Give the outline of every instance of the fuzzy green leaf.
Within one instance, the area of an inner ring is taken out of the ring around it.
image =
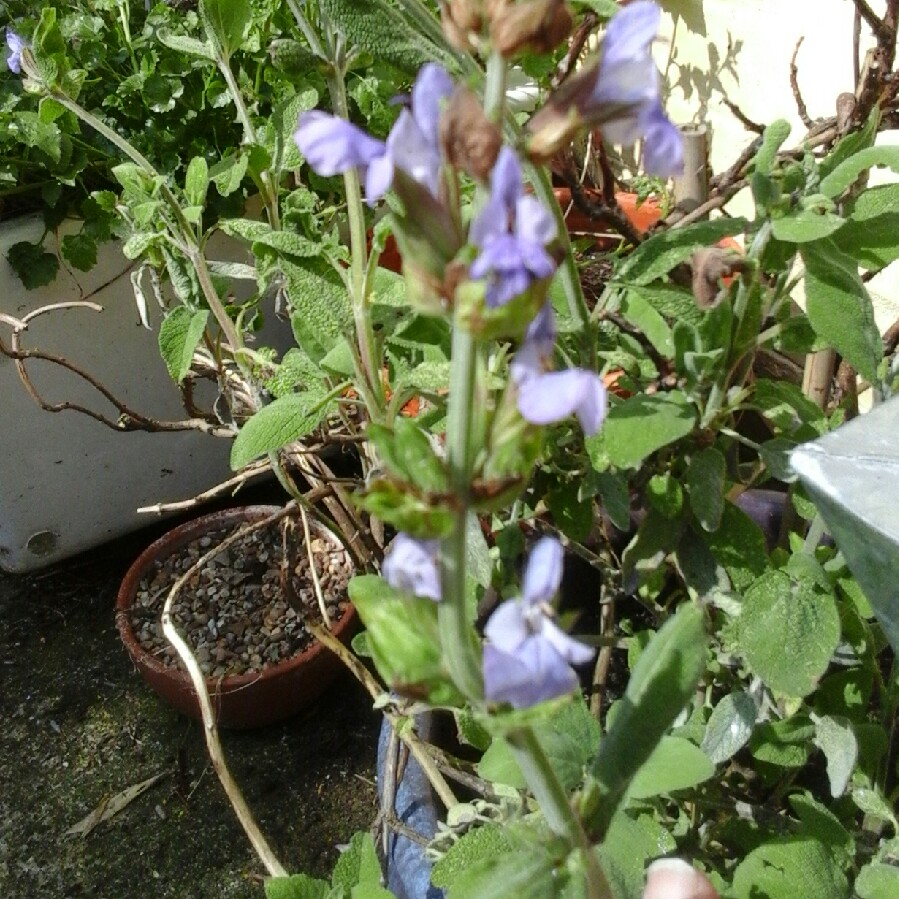
[[[624,285],[647,285],[666,274],[677,265],[689,259],[696,250],[713,245],[724,238],[744,231],[748,224],[743,218],[723,218],[712,221],[701,222],[682,228],[662,231],[642,243],[626,261],[614,279]]]
[[[879,863],[871,863],[860,870],[855,883],[855,891],[858,899],[895,899],[899,894],[899,866]]]
[[[191,312],[187,307],[178,306],[163,320],[159,334],[159,349],[171,376],[178,384],[182,381],[190,369],[193,354],[203,335],[208,317],[208,311]]]
[[[701,747],[714,764],[720,764],[732,757],[749,741],[756,721],[757,711],[755,701],[747,692],[738,692],[726,695],[716,706],[707,724]]]
[[[499,859],[513,849],[513,845],[503,828],[492,824],[487,824],[473,829],[464,834],[434,866],[431,873],[431,883],[436,887],[444,889],[451,888],[458,876],[475,864]]]
[[[334,406],[326,395],[317,391],[305,391],[300,393],[288,394],[263,407],[244,423],[233,444],[231,454],[231,465],[234,470],[238,470],[257,457],[276,450],[313,432],[324,420]]]
[[[846,220],[839,216],[831,213],[819,213],[812,210],[798,210],[783,217],[774,219],[772,223],[772,234],[776,239],[790,243],[806,243],[826,238],[833,234],[846,224]]]
[[[731,895],[736,899],[796,899],[799,884],[803,899],[848,899],[850,894],[847,880],[831,852],[816,840],[806,839],[786,839],[782,841],[764,844],[753,850],[739,865],[735,871]]]
[[[325,899],[331,886],[325,881],[316,879],[303,874],[289,876],[268,878],[264,883],[265,899]]]
[[[736,649],[744,655],[752,670],[774,691],[794,697],[803,697],[812,692],[827,668],[839,641],[840,623],[835,601],[831,594],[822,592],[806,580],[795,581],[782,571],[772,571],[759,578],[746,593],[741,614],[735,625]]]
[[[808,317],[815,331],[842,355],[858,372],[871,381],[876,380],[878,364],[883,355],[883,344],[875,321],[872,300],[858,274],[856,261],[839,251],[833,241],[820,241],[802,246],[802,257],[806,269],[805,284]]]
[[[724,508],[725,460],[723,455],[712,446],[698,452],[691,458],[687,473],[686,484],[690,497],[690,505],[695,516],[705,531],[716,531],[720,524]]]
[[[657,450],[691,433],[696,425],[696,409],[681,391],[650,395],[637,395],[612,408],[600,433],[602,445],[612,464],[622,468],[636,468],[647,457]]]
[[[899,184],[888,184],[871,188],[860,194],[847,211],[848,221],[846,226],[833,239],[839,249],[854,259],[865,269],[876,270],[884,267],[899,258]]]
[[[715,771],[714,764],[704,751],[686,739],[672,736],[664,736],[634,778],[628,791],[630,797],[636,799],[646,799],[696,786],[712,777]]]
[[[899,147],[886,145],[870,147],[859,152],[844,161],[822,180],[819,187],[820,193],[830,198],[836,198],[851,186],[863,172],[873,167],[884,166],[888,167],[895,172],[899,172]]]
[[[249,25],[252,15],[252,6],[250,0],[200,0],[199,12],[208,36],[219,45],[227,59],[241,44],[244,32]]]

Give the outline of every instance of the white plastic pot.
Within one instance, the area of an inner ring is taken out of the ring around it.
[[[17,573],[42,567],[150,523],[147,515],[137,515],[138,507],[190,497],[228,477],[230,441],[196,432],[162,433],[116,432],[76,411],[44,412],[25,391],[12,360],[0,355],[0,568]],[[0,311],[19,318],[40,306],[86,298],[104,307],[102,313],[80,308],[50,312],[35,319],[22,337],[22,346],[58,354],[92,374],[133,410],[156,419],[179,420],[185,418],[178,390],[161,359],[157,343],[160,309],[149,308],[151,331],[141,326],[129,277],[131,265],[114,242],[100,247],[97,264],[89,273],[61,271],[52,285],[27,292],[5,258],[9,247],[18,241],[39,239],[44,229],[39,217],[29,217],[0,224]],[[116,419],[119,413],[98,392],[72,374],[42,360],[25,363],[37,389],[48,402],[76,401]],[[10,327],[0,322],[4,343],[9,344]]]

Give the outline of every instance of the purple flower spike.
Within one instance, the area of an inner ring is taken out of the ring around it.
[[[587,663],[593,656],[593,649],[570,638],[556,626],[549,616],[548,603],[556,593],[561,582],[563,553],[561,545],[553,538],[543,538],[533,549],[524,576],[524,584],[521,598],[503,603],[492,615],[485,628],[486,643],[483,654],[486,699],[495,702],[507,702],[516,708],[525,708],[572,691],[577,687],[577,677],[571,666]]]
[[[547,303],[528,328],[525,341],[511,363],[512,378],[518,389],[517,405],[522,416],[532,424],[545,425],[558,422],[575,412],[586,435],[591,436],[599,430],[606,413],[607,393],[601,378],[594,372],[583,369],[570,369],[557,372],[544,371],[551,360],[555,338],[555,325],[551,305]]]
[[[683,172],[683,153],[681,136],[662,110],[659,91],[659,75],[651,54],[651,46],[660,24],[660,10],[652,0],[639,0],[621,9],[610,22],[603,41],[601,59],[589,105],[598,109],[613,104],[631,104],[634,108],[632,113],[605,122],[601,127],[605,138],[614,143],[629,144],[642,137],[644,141],[644,167],[647,173],[665,177]]]
[[[294,140],[314,171],[323,176],[332,176],[356,167],[364,170],[367,203],[371,206],[391,188],[396,168],[402,169],[436,196],[438,191],[441,162],[438,138],[438,121],[442,105],[453,90],[452,78],[436,64],[426,64],[420,71],[412,91],[411,110],[405,108],[400,114],[385,142],[376,140],[357,127],[340,118],[316,110],[302,114]]]
[[[440,575],[437,560],[439,540],[419,540],[401,532],[393,541],[382,567],[383,576],[389,585],[398,590],[437,601],[441,599]]]
[[[525,195],[519,162],[513,150],[502,147],[491,175],[491,192],[486,204],[472,223],[469,239],[482,250],[470,267],[470,276],[474,279],[490,278],[486,294],[487,305],[493,307],[504,305],[528,289],[535,281],[550,277],[555,272],[556,264],[544,247],[556,237],[556,221],[535,197]]]
[[[10,71],[16,74],[21,74],[21,62],[22,52],[27,45],[25,41],[8,26],[6,29],[6,41],[9,52],[7,59],[7,65]]]

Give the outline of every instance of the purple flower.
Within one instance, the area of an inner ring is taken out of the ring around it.
[[[544,371],[553,353],[555,337],[554,318],[551,305],[547,302],[529,327],[524,343],[511,363],[511,374],[518,391],[517,404],[521,415],[532,424],[545,425],[560,421],[575,412],[585,433],[590,437],[598,431],[605,416],[607,399],[605,386],[597,373],[583,369],[571,369],[555,372]]]
[[[441,599],[440,575],[437,560],[439,540],[420,540],[400,532],[393,541],[382,567],[383,576],[389,585],[398,590],[437,601]]]
[[[487,306],[502,306],[528,289],[534,282],[551,276],[557,265],[544,247],[556,237],[556,221],[536,198],[525,194],[519,162],[512,148],[502,147],[491,175],[491,192],[486,204],[471,224],[470,240],[482,250],[469,269],[472,279],[490,278],[486,293]]]
[[[651,46],[660,24],[660,10],[652,0],[639,0],[621,9],[610,22],[603,41],[601,58],[588,106],[603,107],[616,104],[627,104],[633,107],[632,112],[605,122],[602,126],[603,135],[612,143],[629,144],[642,137],[644,141],[644,167],[648,174],[663,176],[678,174],[683,170],[682,141],[678,130],[665,115],[660,101],[658,72],[651,54]]]
[[[6,41],[9,51],[7,58],[7,65],[10,71],[16,74],[21,74],[21,62],[22,52],[27,46],[26,42],[10,28],[6,27]]]
[[[578,679],[571,666],[587,663],[593,656],[593,649],[570,638],[551,620],[549,603],[557,592],[561,581],[563,551],[560,543],[553,538],[541,538],[533,550],[525,570],[522,596],[518,599],[505,602],[493,613],[485,628],[486,643],[483,652],[485,695],[489,701],[506,702],[517,708],[525,708],[572,691],[577,687]]]
[[[372,205],[390,189],[397,167],[437,196],[441,161],[438,138],[438,123],[442,105],[453,90],[453,80],[439,65],[429,63],[422,67],[412,89],[411,108],[402,110],[385,143],[374,138],[343,119],[318,111],[303,113],[294,136],[296,144],[314,170],[323,177],[338,174],[355,167],[364,170],[367,202]]]
[[[651,46],[659,27],[660,10],[652,0],[638,0],[620,9],[610,22],[603,40],[599,63],[570,78],[562,87],[551,95],[546,105],[532,119],[528,126],[532,136],[528,149],[533,158],[547,159],[567,144],[583,128],[599,127],[606,140],[627,146],[642,138],[644,149],[644,168],[647,173],[666,177],[683,171],[683,151],[681,134],[663,112],[660,96],[660,77],[651,53]]]

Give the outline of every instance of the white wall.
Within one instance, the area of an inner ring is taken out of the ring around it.
[[[713,173],[725,171],[753,138],[722,101],[724,96],[737,105],[751,120],[764,125],[782,117],[794,126],[789,144],[796,145],[805,133],[789,83],[789,63],[798,39],[804,38],[797,57],[799,88],[812,119],[834,115],[837,94],[854,90],[852,42],[854,11],[852,0],[703,0],[706,36],[689,31],[682,20],[674,27],[672,18],[666,17],[662,38],[656,46],[656,57],[671,89],[667,107],[672,118],[679,122],[707,122],[712,132],[711,163]],[[899,316],[899,266],[894,265],[869,284],[882,331]],[[727,207],[734,214],[752,215],[752,201],[746,190]],[[861,54],[872,43],[869,30],[862,23]],[[886,0],[871,0],[871,7],[879,14],[884,10]],[[873,184],[888,178],[879,171],[872,176]],[[881,136],[880,141],[899,142],[895,134]]]

